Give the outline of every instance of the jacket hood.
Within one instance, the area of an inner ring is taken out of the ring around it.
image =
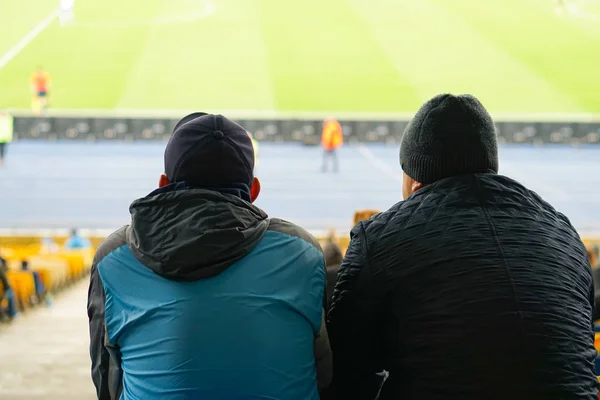
[[[262,238],[268,227],[268,216],[260,209],[236,195],[220,191],[172,186],[155,192],[132,203],[130,210],[132,221],[127,231],[128,245],[138,260],[156,273],[168,279],[180,281],[193,281],[217,275],[238,260],[244,257]]]

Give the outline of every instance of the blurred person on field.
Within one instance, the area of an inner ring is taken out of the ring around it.
[[[337,239],[335,231],[333,230],[329,232],[323,247],[323,250],[327,272],[327,309],[329,309],[336,281],[337,273],[342,262],[343,257],[341,249],[337,243]]]
[[[194,113],[184,118],[177,124],[165,150],[164,173],[159,180],[159,188],[130,205],[131,223],[112,234],[99,246],[92,268],[88,302],[91,342],[92,375],[99,399],[258,399],[319,400],[319,390],[327,387],[331,378],[331,355],[324,319],[326,272],[323,254],[317,240],[303,229],[289,222],[270,217],[253,203],[260,193],[260,182],[254,175],[254,152],[250,137],[242,127],[223,116]]]
[[[60,0],[59,13],[59,20],[61,25],[63,26],[73,22],[74,18],[74,8],[75,0]]]
[[[321,140],[321,144],[324,149],[322,171],[327,173],[328,167],[328,163],[330,160],[333,164],[333,171],[337,172],[339,169],[339,162],[337,154],[337,149],[343,145],[344,139],[341,125],[336,119],[329,117],[324,122]]]
[[[6,153],[8,145],[13,139],[14,123],[14,118],[6,110],[0,109],[0,168],[4,165]]]
[[[33,97],[32,102],[32,107],[35,113],[40,113],[46,110],[48,105],[49,91],[51,87],[51,82],[50,75],[39,65],[30,77],[30,85]]]
[[[334,358],[334,378],[332,389],[340,399],[390,399],[509,399],[514,400],[597,399],[598,389],[594,363],[596,356],[593,327],[594,293],[590,264],[582,241],[568,219],[535,193],[514,180],[498,174],[498,152],[494,122],[481,103],[470,95],[455,96],[446,94],[437,96],[425,103],[406,128],[400,148],[400,164],[403,171],[403,201],[352,228],[350,244],[340,269],[328,318],[328,326]]]
[[[91,244],[90,240],[84,237],[80,236],[77,229],[72,229],[71,234],[64,245],[67,250],[74,250],[87,249],[91,248]]]

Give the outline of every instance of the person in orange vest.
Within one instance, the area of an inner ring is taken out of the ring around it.
[[[30,83],[33,97],[32,102],[32,107],[35,113],[39,114],[45,111],[48,105],[48,100],[51,83],[50,75],[39,65],[36,70],[31,74]]]
[[[333,118],[327,118],[324,123],[321,141],[322,146],[324,150],[323,163],[322,169],[325,173],[327,170],[327,160],[330,159],[333,161],[333,170],[337,173],[339,166],[336,150],[342,145],[344,140],[341,124]]]

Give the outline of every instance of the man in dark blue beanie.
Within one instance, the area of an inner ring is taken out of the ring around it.
[[[598,387],[594,365],[596,354],[593,329],[594,291],[590,267],[583,243],[567,218],[533,192],[511,179],[498,174],[498,153],[493,120],[479,101],[471,96],[446,94],[435,97],[424,104],[406,128],[400,150],[400,163],[404,172],[403,195],[405,199],[386,211],[356,225],[352,231],[350,244],[340,269],[328,318],[328,327],[334,358],[334,380],[331,388],[339,398],[378,399],[535,399],[597,399]]]
[[[160,177],[159,188],[130,206],[132,222],[108,237],[98,249],[92,268],[88,302],[91,341],[92,375],[99,399],[241,399],[258,398],[302,400],[319,400],[319,391],[328,386],[331,377],[331,355],[324,319],[326,269],[321,249],[315,238],[301,228],[283,220],[268,218],[265,212],[252,204],[260,192],[260,183],[254,175],[254,152],[250,136],[241,126],[222,116],[194,113],[184,118],[177,124],[165,151],[165,173]]]

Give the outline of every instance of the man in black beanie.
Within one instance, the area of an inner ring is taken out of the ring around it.
[[[159,180],[159,188],[130,205],[131,223],[109,236],[99,247],[92,266],[88,299],[92,376],[99,400],[228,399],[259,399],[316,400],[331,378],[331,357],[324,319],[326,272],[322,251],[316,239],[300,227],[279,219],[268,218],[265,212],[253,204],[260,192],[260,184],[254,173],[254,151],[250,136],[241,126],[222,116],[194,113],[184,118],[177,124],[165,150],[164,173]]]
[[[567,218],[533,192],[511,179],[498,174],[498,152],[493,120],[479,101],[469,95],[455,96],[446,94],[434,97],[422,106],[406,129],[400,149],[400,164],[404,172],[403,193],[405,199],[386,211],[356,225],[352,231],[350,244],[340,269],[328,318],[328,327],[334,358],[334,378],[332,389],[339,399],[389,399],[590,399],[597,399],[598,387],[594,365],[596,354],[593,329],[594,292],[590,267],[583,243]]]

